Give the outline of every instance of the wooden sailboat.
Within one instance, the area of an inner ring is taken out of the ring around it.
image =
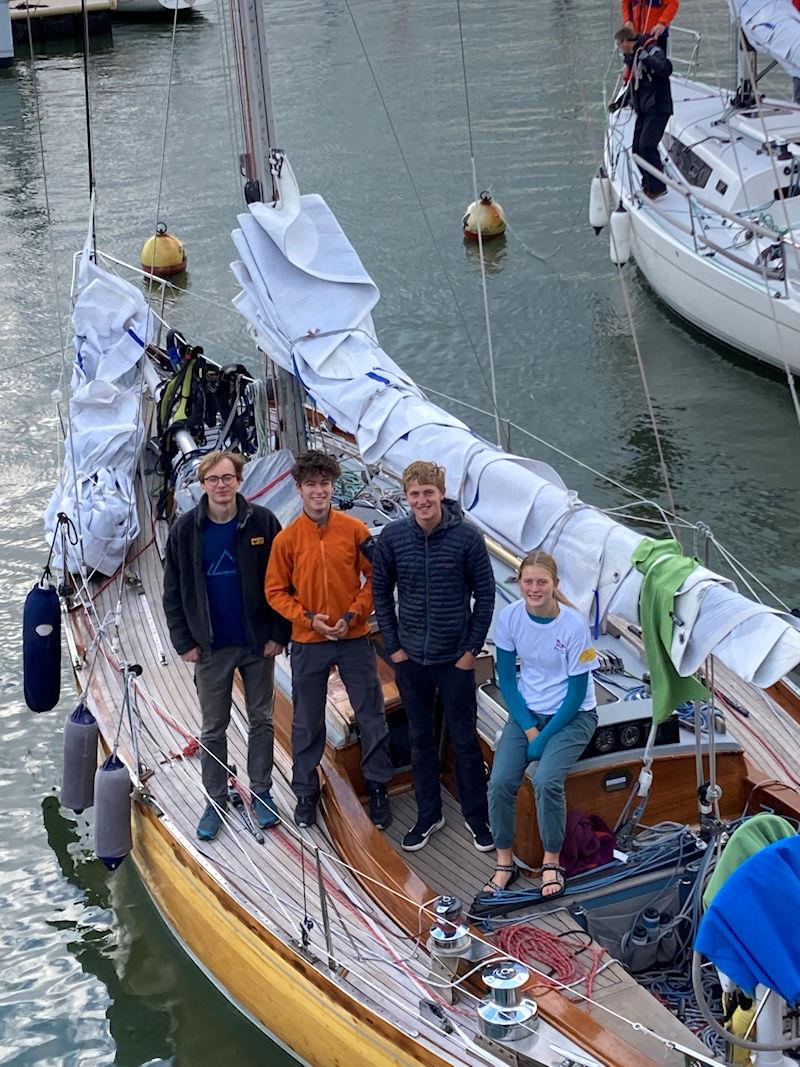
[[[223,833],[212,844],[197,841],[194,826],[205,802],[196,752],[201,724],[190,666],[172,653],[161,606],[164,549],[173,507],[190,501],[198,449],[234,443],[252,457],[244,492],[285,518],[291,515],[290,450],[306,438],[341,458],[351,487],[339,490],[347,506],[375,531],[402,511],[396,453],[361,424],[348,428],[346,402],[362,378],[345,383],[345,400],[321,403],[334,376],[315,373],[306,353],[327,331],[282,334],[250,303],[251,332],[271,361],[265,400],[244,371],[207,367],[218,400],[224,378],[240,420],[208,407],[192,435],[189,416],[157,430],[157,402],[174,374],[155,312],[85,251],[77,276],[75,315],[92,316],[93,331],[75,328],[80,337],[68,456],[76,460],[81,389],[118,406],[134,400],[131,426],[115,435],[119,467],[95,476],[68,458],[55,511],[69,511],[68,495],[89,495],[89,510],[74,509],[77,545],[61,541],[61,565],[75,587],[63,589],[67,640],[79,687],[97,718],[104,747],[121,757],[133,782],[133,861],[164,920],[192,959],[250,1019],[304,1062],[321,1065],[446,1064],[571,1065],[621,1067],[718,1062],[691,1029],[605,948],[588,913],[627,895],[632,918],[656,895],[661,909],[687,915],[702,889],[703,857],[728,825],[763,806],[800,818],[800,780],[769,762],[780,757],[773,731],[786,730],[786,745],[797,747],[796,728],[773,724],[777,707],[726,668],[729,632],[715,644],[713,690],[728,713],[724,730],[708,708],[705,736],[700,707],[691,715],[691,730],[676,719],[647,745],[651,707],[639,630],[623,610],[637,576],[611,567],[637,537],[611,525],[602,532],[592,603],[605,670],[597,680],[601,703],[598,732],[568,784],[569,807],[597,813],[613,826],[636,788],[643,762],[653,771],[647,824],[665,824],[657,841],[634,820],[627,823],[629,854],[606,871],[576,879],[565,899],[547,906],[530,877],[502,915],[469,904],[490,871],[456,814],[452,756],[441,742],[448,825],[421,853],[402,853],[398,841],[414,817],[402,708],[389,662],[379,665],[395,752],[394,827],[382,835],[366,816],[354,716],[334,677],[329,684],[321,823],[300,833],[291,822],[290,679],[285,656],[277,663],[275,782],[282,824],[262,837],[231,809]],[[547,533],[569,572],[569,529],[591,511],[574,503],[555,473],[507,457],[440,412],[433,427],[420,424],[397,436],[401,449],[426,439],[431,454],[457,470],[456,439],[470,441],[459,494],[487,536],[501,606],[521,549],[532,547],[537,520],[557,508]],[[233,6],[233,31],[248,95],[245,165],[250,203],[280,226],[287,210],[306,238],[315,232],[270,127],[265,39],[258,4],[243,0]],[[753,606],[747,610],[770,635],[763,655],[754,629],[747,669],[763,683],[800,650],[792,622]],[[394,365],[377,352],[363,315],[339,330],[370,351],[370,387],[420,399]],[[507,487],[530,505],[532,526],[493,528],[478,503],[499,514],[498,499],[486,503],[496,471],[523,479]],[[488,764],[506,711],[495,684],[488,647],[479,684],[479,732]],[[529,780],[520,795],[516,852],[533,869],[541,858]],[[238,768],[247,765],[242,693],[236,690],[228,756]],[[712,578],[703,578],[734,616],[744,600]],[[94,521],[110,509],[121,501],[120,518],[111,536]],[[760,766],[747,755],[750,730],[767,758]],[[717,787],[707,811],[698,802],[698,785]],[[96,367],[87,338],[91,332],[104,352]],[[301,375],[315,404],[310,405],[294,386]],[[705,738],[713,750],[706,770],[700,749]],[[253,257],[241,273],[253,278],[259,262]],[[583,564],[571,569],[577,592]],[[101,330],[106,305],[115,321]],[[469,464],[482,456],[479,478]],[[699,625],[687,643],[703,639]],[[155,502],[166,485],[163,511]]]

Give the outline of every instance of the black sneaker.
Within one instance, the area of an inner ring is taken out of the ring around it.
[[[319,798],[319,793],[315,793],[299,798],[294,813],[294,820],[297,826],[301,828],[305,828],[313,826],[316,821],[316,811]]]
[[[424,847],[432,833],[441,829],[445,826],[445,820],[444,816],[440,816],[439,820],[432,823],[428,822],[423,823],[418,820],[416,824],[406,833],[402,841],[402,848],[407,851],[415,851]]]
[[[381,785],[371,785],[369,789],[369,811],[370,819],[377,828],[381,830],[387,829],[391,823],[393,818],[385,786]]]
[[[481,824],[475,827],[465,821],[465,825],[472,835],[474,847],[481,852],[488,852],[494,850],[495,846],[491,832],[486,824]]]

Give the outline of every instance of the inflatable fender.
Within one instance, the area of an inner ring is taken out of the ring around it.
[[[60,696],[61,618],[59,598],[55,588],[44,580],[33,587],[26,598],[23,615],[23,669],[25,701],[29,709],[35,712],[49,711],[57,704]]]
[[[115,871],[132,849],[131,816],[131,795],[132,785],[127,768],[113,752],[96,771],[94,788],[95,810],[95,855],[111,871]]]
[[[60,803],[79,814],[94,804],[94,782],[97,764],[98,725],[90,710],[81,702],[66,720],[64,728],[62,785],[60,795]]]

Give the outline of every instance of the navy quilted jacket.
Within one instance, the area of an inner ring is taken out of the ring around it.
[[[410,515],[385,526],[376,545],[373,562],[372,581],[376,614],[387,653],[392,654],[402,647],[413,661],[424,664],[453,663],[466,650],[476,651],[482,647],[491,621],[495,600],[495,582],[488,554],[482,536],[475,527],[464,521],[463,513],[456,502],[445,499],[443,522],[427,534]],[[394,589],[398,592],[398,611],[395,607]]]

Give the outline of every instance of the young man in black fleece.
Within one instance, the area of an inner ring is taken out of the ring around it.
[[[397,682],[409,722],[412,764],[418,812],[416,825],[403,837],[402,848],[412,851],[423,848],[432,833],[444,826],[435,735],[435,699],[438,690],[456,759],[456,774],[462,812],[477,849],[488,852],[494,847],[488,827],[487,787],[484,763],[476,731],[477,714],[474,663],[484,643],[495,604],[495,583],[486,547],[479,531],[465,521],[458,503],[445,498],[444,470],[433,463],[418,460],[403,473],[403,484],[411,514],[384,527],[375,549],[372,578],[375,609],[387,653],[395,665]],[[395,588],[399,597],[395,611]]]
[[[226,732],[230,720],[233,677],[237,668],[242,680],[249,723],[248,770],[255,819],[263,829],[280,822],[271,793],[274,737],[273,714],[274,659],[289,641],[290,624],[271,608],[264,596],[264,579],[272,543],[282,527],[270,510],[251,504],[239,492],[244,462],[242,455],[229,452],[211,452],[198,465],[198,479],[205,492],[198,506],[175,521],[168,542],[165,563],[163,604],[173,646],[185,661],[193,663],[202,719],[201,779],[209,801],[196,830],[200,840],[213,840],[220,831],[228,793]]]

